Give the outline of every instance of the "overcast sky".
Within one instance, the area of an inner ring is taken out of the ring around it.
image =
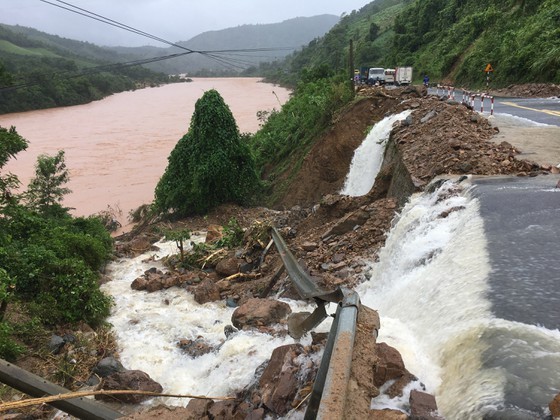
[[[306,17],[324,14],[332,14],[338,16],[361,8],[372,0],[219,0],[215,1],[201,0],[196,1],[188,0],[65,0],[65,2],[90,11],[172,42],[185,41],[203,32],[228,28],[246,24],[258,24],[275,23],[295,17]],[[0,0],[0,23],[32,27],[48,33],[68,38],[92,42],[99,45],[124,45],[128,46],[149,45],[166,46],[147,38],[124,31],[37,0]],[[65,6],[57,0],[48,0],[49,2]]]

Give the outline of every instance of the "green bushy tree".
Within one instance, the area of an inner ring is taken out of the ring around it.
[[[38,317],[48,324],[84,321],[94,325],[102,322],[109,313],[110,299],[101,292],[98,282],[99,270],[108,258],[112,249],[112,239],[100,220],[96,217],[80,218],[71,217],[59,203],[68,191],[63,185],[69,180],[64,161],[64,153],[60,152],[53,157],[43,156],[38,159],[35,178],[31,183],[28,191],[22,195],[28,200],[22,202],[19,196],[10,192],[20,184],[15,175],[1,173],[2,169],[8,160],[27,147],[27,141],[20,136],[13,127],[8,130],[0,127],[0,317],[10,301],[26,302],[36,309]],[[11,330],[8,324],[0,322],[0,357],[16,357],[18,349],[10,339]]]
[[[169,163],[155,190],[155,206],[160,211],[170,211],[177,215],[201,214],[224,202],[246,203],[259,186],[259,182],[255,169],[254,160],[247,145],[241,138],[234,118],[229,108],[216,90],[208,90],[196,103],[188,133],[178,142],[168,159]]]
[[[0,210],[4,206],[13,201],[11,190],[19,186],[19,181],[17,177],[10,173],[3,173],[3,169],[7,162],[18,153],[26,149],[29,142],[19,135],[14,127],[7,129],[0,126]]]
[[[37,158],[37,162],[35,168],[35,176],[28,185],[28,189],[26,194],[29,206],[39,212],[45,215],[61,215],[66,213],[66,209],[62,207],[61,203],[65,195],[71,192],[68,188],[64,186],[69,180],[69,173],[66,167],[64,155],[64,151],[60,150],[55,156],[41,155]]]

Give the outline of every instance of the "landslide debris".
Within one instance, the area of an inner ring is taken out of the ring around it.
[[[351,155],[366,135],[366,130],[385,115],[408,109],[413,110],[409,117],[395,126],[389,142],[393,145],[417,191],[424,189],[434,177],[449,175],[498,175],[535,176],[551,169],[518,158],[519,151],[506,141],[499,144],[490,141],[497,132],[485,118],[464,105],[427,95],[425,90],[413,88],[387,90],[375,87],[364,87],[357,93],[361,96],[352,107],[344,111],[306,157],[292,192],[281,200],[280,209],[246,208],[230,205],[221,206],[204,218],[192,218],[181,221],[181,227],[212,231],[212,241],[224,234],[215,225],[223,225],[234,216],[246,232],[243,243],[235,249],[210,251],[198,261],[205,261],[204,266],[172,270],[171,274],[147,273],[138,283],[149,279],[151,274],[167,277],[158,279],[162,284],[178,285],[192,291],[199,302],[221,300],[232,306],[250,304],[256,298],[275,296],[298,298],[289,278],[278,273],[282,263],[274,247],[267,249],[268,238],[263,227],[276,226],[300,262],[322,288],[331,289],[341,286],[352,287],[367,278],[368,262],[375,260],[402,202],[384,187],[391,176],[389,168],[382,169],[371,193],[361,197],[351,197],[338,194],[351,163]],[[296,380],[301,360],[305,360],[312,373],[317,367],[312,361],[322,345],[314,341],[313,345],[283,348],[278,362],[271,362],[264,371],[274,370],[282,380],[272,393],[263,382],[262,367],[256,372],[258,386],[239,392],[235,401],[224,403],[191,403],[185,410],[185,416],[220,412],[226,418],[250,416],[254,418],[283,415],[293,408],[294,398],[299,403],[309,391],[313,377]],[[403,367],[391,392],[398,396],[407,384],[416,378]],[[286,326],[272,327],[257,321],[253,327],[249,321],[244,328],[254,328],[270,334],[286,334]],[[379,356],[361,358],[364,372],[372,371],[372,362],[378,371],[384,359]],[[373,383],[368,385],[367,394],[376,395],[380,390]],[[120,248],[125,254],[136,248],[121,242]],[[133,418],[152,418],[156,411],[137,415]],[[144,242],[156,237],[145,233]],[[168,276],[180,278],[176,284]]]
[[[560,85],[556,84],[538,83],[528,83],[530,84],[511,85],[505,88],[497,89],[492,89],[490,93],[495,96],[514,97],[532,97],[539,98],[560,97]]]

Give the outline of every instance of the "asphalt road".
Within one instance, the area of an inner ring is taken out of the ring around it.
[[[560,168],[560,98],[518,98],[494,97],[494,109],[493,116],[490,115],[491,103],[489,98],[484,99],[483,108],[481,106],[481,96],[476,96],[474,104],[475,110],[479,112],[483,109],[483,115],[488,118],[492,125],[500,130],[492,140],[498,143],[506,141],[515,146],[520,152],[519,158],[528,160],[544,166],[555,166]],[[448,96],[448,92],[441,89],[430,88],[428,93],[443,96]],[[463,100],[463,91],[455,90],[453,98],[459,102]]]
[[[495,97],[495,113],[505,113],[528,119],[538,123],[551,125],[560,126],[560,98],[507,98]]]
[[[560,98],[509,98],[496,96],[494,99],[494,113],[505,114],[511,115],[529,120],[541,124],[560,126]],[[484,114],[490,115],[490,98],[484,99]],[[440,89],[430,88],[428,93],[432,94],[447,95],[447,91]],[[457,89],[454,93],[454,99],[461,102],[463,95],[463,91]],[[475,97],[475,109],[480,112],[481,108],[481,102],[480,97]]]

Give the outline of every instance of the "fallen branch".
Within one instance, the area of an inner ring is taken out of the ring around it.
[[[203,270],[206,265],[212,258],[221,253],[225,253],[227,252],[223,249],[221,248],[219,249],[208,256],[203,258],[204,259],[199,260],[199,262],[203,261],[203,263],[201,267]]]
[[[262,275],[259,273],[244,273],[238,272],[240,273],[237,273],[219,280],[217,283],[233,280],[243,277],[244,278],[254,279],[259,277]]]
[[[28,399],[0,404],[0,412],[12,409],[17,409],[34,405],[58,401],[97,395],[119,395],[126,394],[147,395],[155,397],[191,398],[196,399],[229,400],[233,400],[235,397],[221,397],[199,396],[184,394],[168,394],[137,390],[101,390],[97,391],[82,391],[72,392],[45,397]]]

